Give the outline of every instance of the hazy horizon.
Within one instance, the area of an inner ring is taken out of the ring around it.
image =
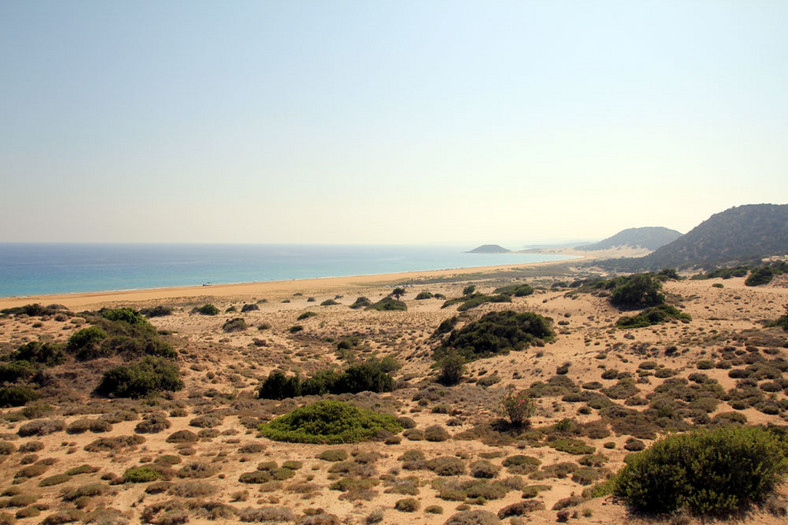
[[[786,65],[788,3],[766,2],[667,1],[663,2],[384,2],[141,1],[132,3],[6,0],[0,6],[0,101],[3,117],[0,126],[0,242],[457,245],[500,244],[512,250],[535,244],[597,241],[631,227],[661,226],[685,233],[712,215],[742,204],[788,202],[788,69]]]

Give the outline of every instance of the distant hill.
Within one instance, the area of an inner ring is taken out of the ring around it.
[[[620,259],[610,264],[625,270],[700,267],[706,268],[743,262],[749,262],[769,256],[788,254],[788,205],[762,204],[737,206],[713,215],[686,234],[642,258]]]
[[[482,245],[466,253],[492,254],[506,253],[510,253],[510,250],[494,244],[490,244],[486,245]]]
[[[674,241],[683,235],[677,231],[662,227],[642,227],[640,228],[632,228],[626,229],[612,236],[594,244],[587,244],[575,247],[579,250],[591,251],[595,250],[604,250],[622,246],[639,247],[651,250],[655,250]]]

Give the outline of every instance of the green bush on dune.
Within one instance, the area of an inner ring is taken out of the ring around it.
[[[338,401],[322,401],[299,408],[259,427],[261,435],[276,441],[322,444],[334,444],[358,442],[372,439],[382,431],[397,433],[401,431],[402,427],[393,416],[380,414],[374,411],[361,409],[347,403]]]
[[[713,430],[674,435],[661,439],[645,451],[626,457],[626,465],[615,478],[614,491],[637,511],[667,513],[683,509],[702,515],[731,513],[742,509],[751,503],[761,501],[767,496],[784,473],[788,442],[768,430],[750,427],[721,427]]]
[[[184,385],[180,378],[180,372],[175,364],[163,358],[149,356],[135,363],[110,369],[103,375],[102,380],[96,390],[100,394],[113,397],[122,397],[139,398],[163,391],[176,391],[182,389]]]
[[[467,361],[488,357],[509,350],[520,350],[532,344],[542,344],[554,339],[555,334],[551,327],[551,320],[531,312],[518,313],[510,310],[497,312],[491,312],[458,330],[454,330],[434,353],[434,358],[439,361],[453,350]]]
[[[671,319],[675,319],[686,323],[692,319],[690,315],[683,313],[675,307],[670,305],[661,305],[654,307],[648,308],[634,316],[623,316],[616,321],[616,326],[623,329],[646,327],[663,323]]]
[[[618,308],[627,309],[637,309],[661,305],[665,302],[665,297],[660,291],[662,287],[662,283],[652,274],[634,274],[629,276],[618,278],[616,282],[617,283],[610,296],[610,303]]]
[[[265,399],[282,399],[306,395],[316,395],[354,393],[366,391],[377,392],[391,392],[394,388],[394,381],[389,373],[399,368],[399,364],[391,357],[380,359],[373,358],[363,363],[352,365],[340,373],[330,369],[320,371],[303,380],[298,376],[286,376],[282,371],[274,371],[264,380],[258,391],[258,397]]]

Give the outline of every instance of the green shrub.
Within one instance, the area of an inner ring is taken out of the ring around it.
[[[260,307],[256,304],[252,303],[250,304],[244,304],[241,309],[241,313],[245,313],[251,311],[258,311]]]
[[[247,324],[243,318],[234,318],[226,321],[223,325],[222,330],[229,333],[243,331],[247,329]]]
[[[171,307],[160,305],[150,308],[144,308],[140,310],[141,314],[149,318],[167,316],[171,315],[173,311]]]
[[[434,357],[438,360],[446,356],[450,349],[454,349],[468,361],[491,356],[509,350],[519,350],[541,341],[552,341],[555,335],[550,326],[551,321],[537,314],[529,312],[520,313],[509,310],[489,313],[459,330],[454,330],[446,340],[435,352]]]
[[[35,390],[27,387],[10,386],[8,387],[0,387],[0,407],[13,407],[22,406],[31,401],[35,401],[41,397]]]
[[[458,304],[459,304],[457,312],[463,312],[486,303],[493,303],[512,302],[511,295],[505,294],[489,295],[478,293],[469,295],[465,295],[461,297],[452,299],[445,301],[441,308],[445,308]]]
[[[147,319],[139,312],[133,308],[123,307],[124,308],[110,309],[104,309],[99,312],[102,317],[111,321],[118,321],[125,322],[131,325],[141,324],[146,326],[148,323]]]
[[[176,391],[183,388],[183,383],[180,378],[180,374],[176,365],[162,358],[154,357],[147,357],[142,360],[127,366],[122,366],[111,369],[104,374],[101,382],[97,389],[98,394],[114,397],[128,397],[135,398],[144,397],[150,394],[163,391]]]
[[[664,303],[665,297],[660,291],[662,287],[662,283],[651,274],[636,274],[616,279],[617,284],[611,293],[610,300],[611,304],[619,308],[628,309],[637,309],[660,305]]]
[[[493,291],[496,294],[508,295],[518,297],[522,297],[530,295],[534,293],[534,288],[527,284],[521,284],[517,285],[513,285],[499,288]]]
[[[299,321],[304,320],[319,315],[315,312],[309,311],[305,312],[304,312],[297,317],[298,322]]]
[[[414,498],[407,498],[396,501],[394,508],[401,512],[414,512],[418,509],[420,505],[418,501]]]
[[[320,304],[320,306],[330,306],[337,305],[340,304],[336,301],[332,299],[327,299]]]
[[[301,395],[300,377],[296,376],[287,376],[282,372],[277,370],[272,372],[263,382],[258,392],[258,396],[263,399],[274,399],[279,400],[294,397]]]
[[[752,270],[744,283],[747,286],[758,286],[767,284],[771,282],[774,276],[774,273],[771,267],[767,266],[761,266]]]
[[[417,300],[424,300],[433,298],[433,294],[431,292],[427,291],[423,291],[419,293],[418,293],[416,297],[414,298]]]
[[[408,309],[405,303],[394,298],[390,296],[388,296],[375,303],[368,306],[366,310],[385,311],[404,311]]]
[[[29,342],[19,347],[16,352],[12,353],[10,357],[13,360],[18,360],[27,361],[31,363],[36,363],[48,366],[54,366],[65,362],[65,355],[63,345],[46,342],[45,343],[37,342]]]
[[[684,322],[691,321],[691,316],[682,312],[672,305],[662,305],[651,307],[646,309],[634,316],[623,316],[616,321],[616,326],[623,329],[645,327],[663,323],[671,319],[675,319]]]
[[[214,316],[219,314],[219,309],[212,304],[207,304],[195,309],[196,313],[203,315]]]
[[[529,419],[535,412],[535,404],[529,392],[523,391],[510,390],[501,398],[501,411],[504,416],[507,417],[510,423],[515,426],[527,426]]]
[[[753,502],[763,501],[781,477],[781,462],[785,461],[786,447],[771,433],[759,428],[733,427],[721,427],[717,429],[669,436],[659,441],[643,452],[627,457],[626,464],[615,480],[615,493],[626,500],[634,509],[651,512],[665,513],[684,508],[698,514],[724,514],[734,512]]]
[[[289,332],[293,334],[303,331],[303,326],[299,325],[294,325],[289,328]]]
[[[439,373],[437,381],[443,385],[450,386],[458,384],[462,379],[465,372],[465,358],[454,350],[450,350],[444,354],[437,364],[439,368]]]
[[[371,305],[372,304],[370,300],[366,297],[361,296],[357,298],[355,302],[350,305],[351,310],[352,309],[358,309],[367,307]]]
[[[76,331],[69,339],[66,348],[71,353],[76,354],[78,359],[84,360],[92,358],[91,356],[99,352],[99,346],[101,342],[109,336],[104,330],[94,326],[93,326]]]
[[[35,366],[28,361],[12,361],[0,364],[0,383],[14,383],[20,380],[27,380],[35,374],[37,370]]]
[[[437,337],[443,334],[451,332],[457,324],[459,320],[458,316],[454,316],[441,322],[436,330],[433,335]]]
[[[302,407],[261,426],[260,431],[263,436],[276,441],[325,444],[335,444],[356,442],[372,439],[382,430],[397,433],[403,429],[394,417],[359,408],[344,402],[336,401],[321,401],[316,403]]]
[[[394,381],[387,371],[396,369],[399,365],[391,358],[378,359],[373,358],[363,363],[354,365],[339,373],[329,369],[317,372],[308,378],[303,380],[298,376],[287,377],[284,373],[277,371],[272,372],[262,384],[258,392],[259,397],[265,399],[282,399],[304,395],[321,395],[330,394],[357,393],[365,391],[378,392],[388,392],[394,390]]]
[[[161,477],[161,473],[155,469],[145,466],[132,468],[125,471],[123,477],[124,481],[128,483],[144,483],[157,480]]]

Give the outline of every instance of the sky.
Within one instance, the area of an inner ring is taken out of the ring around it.
[[[397,244],[501,244],[511,248],[534,243],[601,239],[629,227],[662,226],[686,232],[710,216],[736,204],[788,203],[788,2],[775,0],[643,1],[332,1],[203,1],[5,0],[0,3],[0,242],[155,242]]]

